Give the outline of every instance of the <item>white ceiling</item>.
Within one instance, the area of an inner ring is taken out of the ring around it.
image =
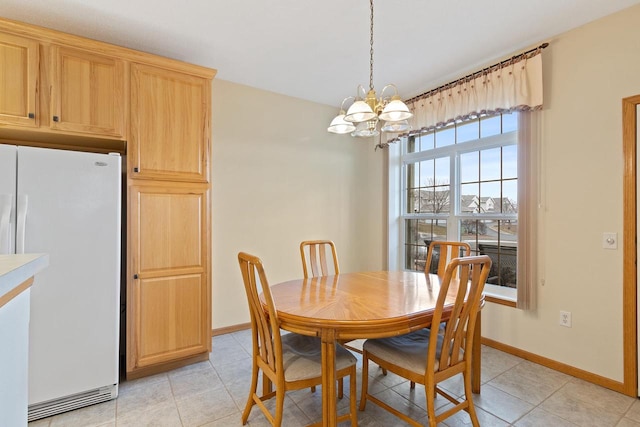
[[[338,106],[344,97],[354,94],[358,84],[369,87],[369,2],[365,0],[14,0],[0,0],[0,16],[26,22],[217,69],[217,78],[325,104]],[[464,75],[496,60],[512,55],[561,33],[640,2],[636,0],[504,0],[477,1],[461,0],[376,0],[374,30],[374,85],[379,92],[386,83],[395,83],[405,99]]]

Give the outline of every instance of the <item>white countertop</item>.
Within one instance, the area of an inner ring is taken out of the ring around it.
[[[0,298],[31,277],[49,265],[49,254],[14,254],[12,255],[0,255]]]

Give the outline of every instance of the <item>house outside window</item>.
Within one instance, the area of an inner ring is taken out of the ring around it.
[[[396,189],[390,188],[391,192],[399,190],[400,197],[389,198],[400,203],[398,230],[390,229],[390,247],[394,246],[392,233],[397,232],[400,240],[396,246],[399,250],[397,263],[407,270],[424,270],[428,246],[431,241],[444,240],[463,241],[469,243],[473,254],[486,254],[492,258],[492,268],[487,284],[510,288],[517,288],[518,206],[518,174],[517,157],[518,121],[517,112],[482,117],[454,123],[444,127],[402,138],[398,159],[401,172]],[[429,270],[434,271],[437,266],[437,255],[435,253]]]

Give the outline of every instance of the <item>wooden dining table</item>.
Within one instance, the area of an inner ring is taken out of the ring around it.
[[[440,279],[437,275],[405,271],[380,271],[376,272],[361,272],[294,280],[272,285],[271,290],[282,329],[301,334],[320,337],[322,345],[322,400],[323,426],[337,426],[336,370],[335,359],[337,341],[356,339],[389,337],[408,333],[431,325],[440,286]],[[480,319],[478,315],[474,339],[472,380],[473,392],[480,393]],[[443,316],[444,321],[454,302],[453,297],[447,299]],[[449,293],[455,292],[457,285],[452,282]]]

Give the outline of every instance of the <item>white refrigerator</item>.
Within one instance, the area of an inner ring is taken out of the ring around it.
[[[39,274],[31,290],[31,312],[29,330],[29,421],[115,398],[118,390],[121,239],[121,159],[119,155],[90,153],[8,145],[0,144],[0,253],[49,253],[50,265]]]

